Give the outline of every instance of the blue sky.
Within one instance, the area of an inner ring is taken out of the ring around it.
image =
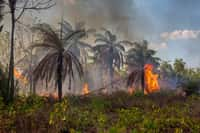
[[[195,32],[200,30],[200,7],[199,9],[200,1],[198,0],[135,0],[135,4],[136,4],[138,10],[142,13],[147,14],[148,18],[151,23],[152,30],[152,34],[146,34],[144,35],[149,41],[154,42],[158,42],[157,45],[160,45],[158,44],[164,42],[168,45],[165,48],[158,50],[158,55],[164,59],[167,60],[172,60],[175,58],[184,58],[184,59],[188,64],[188,65],[193,67],[196,66],[200,66],[200,61],[199,57],[200,53],[199,34],[198,32]],[[178,30],[181,35],[181,31],[186,33],[185,37],[179,38],[178,35],[173,39],[163,39],[160,35],[165,32],[172,33]],[[196,36],[194,37],[192,36],[194,31]]]

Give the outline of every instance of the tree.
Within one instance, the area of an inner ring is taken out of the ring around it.
[[[85,34],[84,34],[78,38],[74,39],[72,43],[71,42],[70,46],[65,46],[70,48],[68,49],[77,56],[82,62],[83,63],[87,62],[86,61],[87,53],[87,49],[92,49],[92,46],[91,45],[84,42],[83,39],[87,38],[89,35],[90,34],[95,32],[95,30],[93,29],[87,29],[85,28],[85,24],[82,22],[76,23],[74,27],[68,22],[64,20],[61,23],[62,30],[63,36],[62,34],[63,38],[64,38],[68,36],[70,34],[77,31],[84,30],[85,32]]]
[[[174,69],[176,73],[181,75],[182,74],[183,74],[185,70],[185,67],[186,63],[182,60],[184,59],[175,59],[174,65]]]
[[[174,64],[173,63],[175,73],[176,83],[178,85],[182,84],[184,81],[185,80],[186,80],[185,74],[186,70],[185,65],[187,64],[182,60],[184,59],[175,59]]]
[[[117,40],[117,36],[112,33],[111,32],[111,31],[105,29],[101,29],[103,30],[103,35],[102,33],[98,33],[96,34],[96,38],[95,43],[97,43],[97,45],[93,47],[94,52],[95,56],[95,60],[103,64],[103,65],[109,72],[112,88],[113,86],[112,81],[113,83],[114,69],[117,68],[118,70],[123,66],[124,62],[124,57],[123,55],[125,51],[125,49],[124,45],[131,44],[131,42],[127,41],[119,41]]]
[[[59,100],[61,100],[62,96],[62,84],[63,82],[66,78],[68,75],[69,81],[69,89],[71,89],[71,81],[74,77],[74,73],[75,67],[77,71],[80,78],[83,74],[83,71],[82,66],[79,61],[77,57],[67,48],[63,47],[68,43],[71,43],[72,40],[77,38],[83,35],[85,31],[82,30],[73,32],[64,38],[59,37],[63,37],[57,33],[47,24],[39,24],[32,29],[35,31],[39,31],[40,35],[41,35],[42,41],[38,42],[34,42],[36,43],[31,48],[42,47],[49,51],[48,52],[35,69],[33,73],[35,82],[39,80],[45,80],[49,82],[53,79],[55,80],[55,84],[57,85],[58,91]]]
[[[27,10],[37,10],[37,11],[50,8],[51,7],[55,4],[50,3],[54,0],[27,0],[23,1],[19,0],[8,0],[7,4],[10,10],[11,18],[11,40],[10,51],[9,74],[8,82],[9,94],[9,100],[12,101],[14,96],[14,46],[15,30],[16,22],[20,21],[19,20]]]
[[[163,61],[160,65],[160,74],[161,72],[162,79],[170,79],[174,77],[175,75],[175,73],[172,65],[167,61]]]
[[[149,49],[148,44],[149,43],[145,40],[141,41],[143,42],[138,42],[134,43],[134,47],[129,50],[128,50],[126,58],[126,62],[127,64],[130,68],[134,68],[133,72],[130,75],[128,79],[128,86],[131,86],[133,83],[134,79],[140,77],[141,85],[142,89],[145,89],[144,72],[144,68],[145,64],[149,63],[154,65],[156,66],[160,65],[159,64],[160,59],[157,57],[155,57],[156,51]],[[135,72],[136,71],[138,72]]]
[[[3,14],[4,4],[4,0],[0,0],[0,22],[1,22],[3,18]],[[1,25],[0,28],[0,33],[2,31],[3,27],[3,25]]]

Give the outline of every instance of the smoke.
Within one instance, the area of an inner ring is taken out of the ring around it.
[[[147,33],[149,29],[149,25],[148,18],[145,14],[141,14],[136,5],[134,1],[135,0],[123,0],[125,1],[119,0],[65,0],[65,11],[64,13],[67,19],[74,23],[74,22],[83,21],[90,27],[98,29],[102,27],[104,27],[110,29],[125,38],[133,40],[135,39],[139,39],[143,38],[143,33]]]

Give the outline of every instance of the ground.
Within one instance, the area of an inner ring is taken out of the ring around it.
[[[15,102],[9,105],[5,105],[0,101],[0,133],[13,133],[17,132],[24,133],[58,133],[62,132],[81,133],[153,133],[200,133],[200,96],[194,95],[187,97],[180,96],[170,92],[162,92],[148,95],[144,95],[140,92],[130,95],[124,92],[118,92],[111,95],[99,95],[77,96],[66,96],[61,103],[57,102],[53,99],[49,98],[44,98],[36,96],[24,97],[21,96],[16,98]]]

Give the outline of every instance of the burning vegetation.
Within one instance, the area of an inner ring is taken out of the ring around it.
[[[155,92],[160,90],[160,88],[158,80],[158,74],[154,74],[153,71],[153,65],[151,64],[146,64],[144,68],[145,86],[144,93],[147,94]]]
[[[52,133],[61,132],[83,132],[90,133],[103,132],[108,133],[151,132],[200,133],[200,100],[199,96],[200,90],[200,67],[196,68],[188,68],[182,59],[176,59],[173,64],[162,60],[156,56],[157,51],[150,48],[149,42],[145,40],[139,41],[123,39],[121,34],[105,28],[98,29],[94,29],[82,22],[71,24],[65,20],[63,15],[59,25],[55,27],[40,20],[36,20],[31,24],[24,24],[19,28],[15,28],[17,23],[26,10],[39,10],[51,8],[54,5],[53,0],[38,0],[19,2],[19,0],[10,0],[7,2],[0,1],[0,21],[2,18],[1,12],[2,5],[8,5],[12,19],[10,37],[6,30],[6,40],[0,36],[0,64],[7,64],[4,66],[0,66],[0,133],[9,132],[33,132],[48,132]],[[113,16],[124,20],[124,13],[118,12],[120,0],[115,3],[113,1],[106,4],[102,4],[103,7],[109,4],[112,9],[105,12],[110,12]],[[65,0],[76,10],[83,1],[79,0]],[[0,32],[5,32],[2,29],[4,25],[0,25]],[[10,44],[5,45],[5,40],[11,41]],[[181,89],[177,93],[173,89]],[[51,93],[50,88],[56,88]],[[159,93],[165,89],[166,93]],[[9,63],[5,61],[10,57]],[[89,13],[83,13],[82,17]],[[129,39],[128,35],[123,38]],[[5,69],[8,63],[8,70]],[[115,12],[119,14],[114,16]],[[166,87],[164,83],[170,86]],[[19,93],[21,89],[23,94]],[[24,97],[25,94],[31,94]],[[15,37],[15,30],[17,34]]]
[[[86,95],[90,93],[89,87],[88,83],[84,83],[82,90],[82,95]]]
[[[14,69],[14,75],[16,79],[20,81],[24,84],[26,84],[24,85],[28,84],[28,79],[24,76],[22,76],[24,75],[15,68]]]

